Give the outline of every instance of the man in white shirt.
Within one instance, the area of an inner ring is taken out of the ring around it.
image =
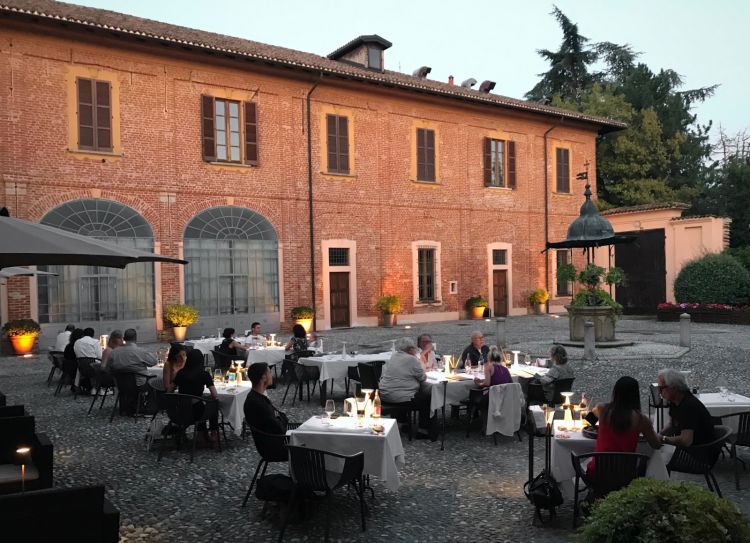
[[[101,361],[102,353],[102,348],[98,340],[94,338],[95,332],[93,328],[86,328],[84,331],[84,336],[80,339],[76,341],[73,347],[75,354],[77,358],[94,358]]]
[[[253,322],[251,326],[251,330],[249,339],[249,343],[254,346],[264,346],[266,341],[265,336],[261,334],[261,324],[258,322]]]
[[[68,324],[63,332],[59,333],[56,338],[56,341],[54,350],[60,352],[64,352],[65,348],[69,342],[69,340],[71,333],[77,327],[73,324]]]

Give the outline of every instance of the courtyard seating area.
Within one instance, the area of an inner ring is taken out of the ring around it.
[[[54,487],[105,485],[105,498],[120,510],[121,541],[272,541],[278,538],[282,523],[278,509],[251,495],[243,509],[242,504],[261,458],[249,427],[244,433],[238,397],[244,390],[220,392],[219,405],[230,423],[219,449],[197,449],[193,463],[189,452],[169,449],[158,462],[158,447],[149,450],[145,438],[152,417],[116,417],[110,422],[113,395],[104,396],[101,410],[86,396],[74,397],[66,385],[55,396],[56,376],[49,387],[50,365],[45,352],[31,358],[9,357],[0,359],[0,387],[10,405],[22,405],[35,419],[36,432],[44,432],[53,445]],[[356,438],[365,458],[357,458],[356,451],[337,451],[351,457],[341,461],[363,470],[364,477],[342,478],[332,496],[329,532],[332,541],[569,541],[572,535],[573,499],[572,482],[555,519],[542,525],[534,517],[534,509],[522,492],[529,475],[529,447],[527,434],[491,437],[470,424],[465,409],[455,418],[447,408],[443,441],[410,440],[408,434],[386,418],[384,437],[364,433]],[[574,397],[585,392],[595,403],[606,401],[615,380],[623,374],[639,379],[643,412],[653,403],[649,388],[661,368],[672,367],[687,373],[689,383],[717,405],[719,417],[748,409],[741,398],[750,395],[745,364],[750,356],[750,338],[744,325],[692,324],[692,349],[679,349],[679,324],[626,318],[618,322],[618,337],[636,343],[632,348],[597,351],[598,361],[582,361],[582,349],[569,348],[570,363],[575,370]],[[328,345],[370,346],[389,345],[388,341],[429,331],[441,354],[460,354],[474,329],[482,330],[487,344],[494,344],[494,321],[459,321],[395,327],[336,330],[321,333]],[[336,428],[317,428],[321,421],[310,417],[323,414],[320,386],[315,388],[311,400],[288,397],[282,406],[287,384],[268,391],[271,402],[302,426],[291,433],[290,444],[319,448],[346,441]],[[567,319],[548,316],[510,317],[507,322],[508,349],[529,353],[531,358],[546,357],[553,341],[567,336]],[[750,509],[745,488],[750,487],[750,477],[725,453],[717,462],[710,477],[746,516]],[[327,504],[323,501],[297,515],[291,515],[284,531],[284,541],[322,541],[326,528]],[[319,368],[319,383],[327,382],[326,396],[335,401],[337,412],[342,412],[347,372],[338,362],[321,357],[306,363]],[[553,443],[553,468],[572,477],[579,475],[568,456],[571,451],[584,454],[578,439],[570,438]],[[460,404],[447,384],[442,396],[433,395],[431,408]],[[667,461],[655,465],[652,458],[645,473],[660,478],[669,478]],[[535,440],[534,475],[544,466],[544,442]],[[707,485],[703,474],[683,474],[674,469],[670,477]],[[270,460],[265,474],[288,474],[286,463]],[[728,418],[723,423],[735,427],[748,424]],[[164,345],[142,345],[155,352]],[[742,459],[745,448],[736,447]],[[719,387],[730,389],[719,396]]]

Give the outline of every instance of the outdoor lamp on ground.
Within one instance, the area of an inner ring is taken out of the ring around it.
[[[24,492],[25,490],[25,465],[29,462],[31,450],[31,448],[27,446],[22,446],[16,449],[16,455],[17,461],[21,466],[21,491]]]

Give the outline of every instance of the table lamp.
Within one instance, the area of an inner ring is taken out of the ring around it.
[[[565,400],[563,404],[564,416],[564,422],[567,427],[569,422],[570,424],[569,428],[574,426],[572,414],[572,405],[570,399],[574,393],[569,391],[567,392],[561,392],[561,395],[565,397]]]
[[[16,457],[21,466],[21,488],[22,494],[25,490],[25,465],[29,462],[31,450],[31,448],[27,446],[20,446],[16,451]]]
[[[520,351],[514,350],[515,351],[511,351],[513,355],[513,363],[514,365],[518,365],[519,363],[518,356],[520,353]]]

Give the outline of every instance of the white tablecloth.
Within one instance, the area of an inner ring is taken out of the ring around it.
[[[463,373],[455,374],[452,379],[446,379],[445,373],[438,371],[428,371],[427,376],[426,385],[429,389],[431,394],[431,400],[430,409],[434,411],[442,409],[443,405],[459,404],[461,400],[469,399],[469,390],[475,387],[473,380],[475,375],[467,375]]]
[[[357,367],[358,363],[381,361],[387,362],[391,358],[392,352],[382,352],[384,353],[348,355],[345,359],[341,354],[331,354],[306,358],[300,358],[299,363],[306,366],[315,366],[320,368],[320,376],[319,380],[321,382],[333,379],[343,379],[347,377],[349,367]]]
[[[313,416],[295,430],[290,432],[292,445],[303,446],[335,453],[347,455],[364,452],[364,473],[378,477],[389,490],[396,491],[400,485],[398,470],[404,466],[404,451],[399,432],[395,419],[379,419],[377,424],[382,424],[386,430],[380,435],[373,434],[369,428],[358,429],[354,427],[356,419],[351,417],[341,417],[331,420],[331,425],[326,425],[322,419]]]
[[[283,361],[287,352],[285,351],[284,347],[263,347],[265,348],[251,349],[247,350],[246,365],[248,368],[251,364],[261,362],[271,365],[276,364],[281,364]]]
[[[210,354],[210,351],[215,349],[219,345],[223,342],[223,338],[207,338],[209,339],[191,340],[185,341],[185,345],[190,346],[201,351],[205,355]]]
[[[551,448],[551,473],[559,484],[564,496],[571,499],[574,494],[574,484],[575,472],[571,458],[571,451],[580,454],[590,453],[594,451],[596,440],[584,437],[581,431],[563,431],[559,429],[564,421],[554,420],[554,435]],[[652,449],[648,443],[640,441],[635,452],[650,455],[646,476],[662,480],[670,479],[666,466],[674,451],[674,447],[667,445],[658,450]]]
[[[718,393],[701,393],[696,396],[706,407],[711,415],[715,417],[720,417],[735,413],[750,411],[750,398],[734,393],[730,393],[725,397]],[[724,420],[724,424],[730,427],[734,433],[737,429],[738,421],[738,417],[730,417]],[[670,424],[669,409],[663,409],[663,419],[666,425]]]

